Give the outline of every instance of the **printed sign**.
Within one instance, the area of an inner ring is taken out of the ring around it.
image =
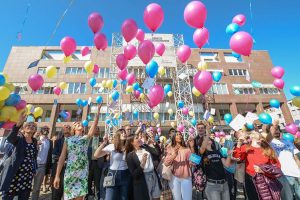
[[[239,114],[230,122],[229,126],[236,131],[241,130],[246,123],[247,123],[246,118]]]
[[[198,155],[194,154],[191,154],[189,158],[190,161],[198,165],[199,164],[200,164],[202,157]]]

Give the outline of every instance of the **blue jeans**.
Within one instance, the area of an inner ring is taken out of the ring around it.
[[[128,190],[131,177],[129,170],[128,169],[126,170],[109,170],[110,173],[111,171],[114,175],[115,173],[115,186],[106,188],[106,193],[105,200],[127,200],[128,198]]]
[[[16,197],[17,195],[18,199],[19,200],[29,200],[30,194],[31,191],[29,190],[24,190],[26,191],[22,191],[14,195],[9,195],[5,192],[2,193],[2,200],[13,200],[15,196]]]
[[[292,189],[292,190],[295,194],[295,198],[298,200],[300,200],[300,178],[288,176],[286,176],[286,178],[289,184]]]

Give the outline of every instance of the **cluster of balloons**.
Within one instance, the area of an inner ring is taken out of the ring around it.
[[[88,25],[94,34],[94,43],[98,51],[99,50],[104,50],[106,49],[108,45],[108,41],[105,35],[106,34],[101,33],[101,31],[104,25],[104,21],[102,17],[99,13],[95,12],[94,12],[90,14],[88,18]]]
[[[164,94],[169,96],[170,97],[173,95],[172,88],[170,84],[166,84],[164,87]]]
[[[282,78],[284,74],[284,68],[280,67],[281,66],[277,66],[273,68],[272,67],[271,74],[275,79],[273,82],[273,84],[276,88],[281,89],[285,88],[284,87],[284,82]]]
[[[64,118],[62,119],[67,120],[71,118],[71,116],[70,112],[63,110],[59,113],[59,114],[61,118]]]
[[[77,99],[76,100],[76,105],[79,107],[84,107],[88,105],[88,100],[83,100],[79,98]]]
[[[296,86],[292,86],[290,89],[290,92],[294,97],[292,100],[293,105],[299,108],[300,108],[300,86],[298,85],[294,85]]]

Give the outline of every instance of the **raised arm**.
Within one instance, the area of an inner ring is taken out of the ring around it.
[[[103,138],[103,140],[102,144],[98,147],[94,153],[94,157],[97,158],[103,157],[104,156],[108,154],[108,152],[104,151],[103,150],[106,145],[107,145],[108,141],[108,137],[106,134]]]
[[[102,106],[102,104],[99,104],[98,107],[96,116],[94,121],[90,129],[89,130],[88,134],[87,135],[88,139],[89,138],[93,137],[94,134],[99,120],[100,111]]]
[[[205,151],[209,141],[210,140],[209,135],[210,134],[206,134],[204,137],[204,139],[201,146],[199,150],[200,155],[202,155]]]
[[[17,123],[13,128],[9,135],[7,137],[7,141],[15,146],[17,143],[19,139],[18,133],[20,128],[22,127],[27,118],[27,116],[25,112],[25,109],[20,115],[19,119]]]

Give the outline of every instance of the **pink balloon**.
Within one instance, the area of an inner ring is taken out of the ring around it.
[[[130,42],[132,39],[136,37],[137,32],[138,28],[136,22],[132,19],[128,19],[124,21],[121,27],[122,34],[126,42]]]
[[[145,40],[141,42],[138,47],[138,55],[140,59],[141,59],[144,64],[147,64],[153,57],[155,53],[155,48],[153,43],[149,40]]]
[[[283,77],[284,73],[284,68],[280,67],[281,66],[277,66],[273,68],[272,67],[271,73],[274,78],[281,79]]]
[[[153,109],[156,105],[153,105],[153,103],[149,101],[147,103],[149,107],[149,108]]]
[[[193,79],[193,83],[197,90],[201,92],[200,93],[204,95],[205,94],[208,92],[211,87],[213,83],[213,81],[211,73],[206,71],[198,71],[195,75]]]
[[[299,130],[296,134],[296,137],[299,138],[300,138],[300,132]]]
[[[160,85],[154,85],[150,90],[148,94],[149,101],[155,106],[157,106],[164,98],[164,90],[162,86]]]
[[[226,134],[222,131],[220,132],[219,133],[219,137],[224,137]]]
[[[118,76],[121,80],[125,80],[128,74],[127,69],[122,69],[124,70],[119,71]]]
[[[128,64],[128,61],[124,54],[119,54],[116,58],[116,63],[119,69],[121,70],[125,69]]]
[[[162,56],[164,54],[165,50],[165,45],[162,43],[160,43],[155,46],[156,52],[158,55]]]
[[[15,122],[11,122],[7,121],[9,122],[5,122],[2,126],[1,128],[6,129],[12,129],[13,127],[16,123]]]
[[[96,33],[94,37],[94,43],[97,49],[100,50],[105,50],[107,48],[108,44],[108,42],[106,36],[102,33]]]
[[[215,137],[220,137],[220,132],[215,132]]]
[[[289,133],[293,134],[294,135],[297,133],[298,129],[299,128],[295,125],[297,124],[292,123],[290,124],[288,124],[285,128],[285,130]]]
[[[136,39],[141,42],[144,41],[145,34],[144,34],[143,30],[139,29],[138,30],[136,35]]]
[[[134,73],[133,72],[129,74],[126,76],[126,78],[128,85],[131,85],[136,81]]]
[[[206,20],[207,15],[207,11],[205,6],[202,2],[198,1],[192,1],[185,7],[184,14],[184,19],[186,23],[190,26],[194,28],[201,28],[203,27]]]
[[[275,79],[273,82],[273,84],[276,88],[281,89],[285,88],[284,87],[284,83],[285,84],[283,80],[281,79]]]
[[[33,74],[35,75],[31,75],[28,80],[28,83],[32,90],[35,91],[39,90],[42,86],[44,82],[43,78],[42,76],[38,74]]]
[[[161,132],[161,128],[157,128],[157,132]]]
[[[70,119],[71,115],[67,110],[66,114],[67,114],[66,120]]]
[[[88,46],[85,46],[81,48],[81,55],[84,56],[85,56],[90,53],[90,50]]]
[[[189,132],[190,134],[194,134],[195,131],[194,128],[189,128]]]
[[[178,131],[183,132],[184,130],[184,125],[180,124],[181,125],[178,125],[177,129]]]
[[[53,88],[54,95],[55,94],[59,96],[60,95],[62,91],[61,92],[61,88],[60,88],[56,86],[56,87]]]
[[[129,60],[133,59],[136,55],[137,51],[135,46],[131,44],[128,44],[124,49],[124,53],[125,57]]]
[[[76,48],[76,41],[72,38],[67,36],[63,38],[60,42],[60,46],[65,55],[65,56],[69,56],[75,52]]]
[[[102,16],[99,13],[95,12],[94,12],[90,14],[88,18],[88,24],[90,28],[93,32],[93,33],[97,33],[99,30],[100,32],[103,27],[104,23]]]
[[[236,15],[232,20],[232,23],[235,23],[239,25],[239,26],[243,26],[246,22],[246,18],[245,15],[241,14]]]
[[[162,25],[164,18],[164,12],[162,8],[159,4],[153,3],[151,3],[145,8],[144,13],[144,21],[148,28],[153,32],[154,32]]]
[[[17,110],[21,110],[25,108],[27,104],[28,103],[24,100],[22,100],[15,106]]]
[[[183,63],[185,63],[189,58],[191,54],[191,50],[189,46],[185,45],[183,45],[179,47],[177,51],[177,56],[179,60]]]
[[[140,91],[136,90],[133,92],[133,93],[136,98],[139,98],[140,94]]]
[[[182,107],[182,112],[184,115],[188,115],[189,113],[189,112],[188,108],[184,107],[183,109]]]
[[[196,45],[200,48],[202,48],[208,41],[209,37],[209,33],[208,29],[207,29],[204,27],[200,29],[196,29],[193,35],[193,40]]]
[[[98,74],[99,73],[99,69],[100,69],[98,65],[96,64],[95,64],[93,69],[93,73]]]
[[[251,52],[253,45],[253,40],[252,36],[249,33],[241,31],[236,33],[231,37],[230,42],[230,47],[233,51],[237,53],[245,56],[249,56]]]

